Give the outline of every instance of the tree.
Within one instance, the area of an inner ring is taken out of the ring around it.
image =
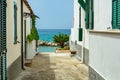
[[[63,47],[64,49],[64,43],[68,41],[69,41],[69,36],[67,34],[59,33],[56,35],[54,35],[53,40],[54,38],[54,42],[59,43],[62,49]]]

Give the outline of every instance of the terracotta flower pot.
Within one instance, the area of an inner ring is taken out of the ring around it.
[[[76,51],[71,51],[71,54],[76,54]]]
[[[31,67],[32,63],[25,63],[25,66],[30,67]]]

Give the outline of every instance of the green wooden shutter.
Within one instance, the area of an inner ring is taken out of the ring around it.
[[[79,26],[81,29],[81,6],[79,9]]]
[[[86,0],[86,8],[85,19],[85,23],[86,29],[89,29],[89,0]]]
[[[117,29],[119,29],[120,27],[120,0],[118,0],[117,5]]]
[[[81,28],[77,29],[79,30],[79,35],[78,33],[79,37],[78,35],[79,41],[82,41],[83,39],[83,29]]]
[[[0,69],[0,80],[7,80],[6,69],[6,51],[7,53],[6,44],[6,0],[0,0],[0,66],[1,64]]]
[[[17,6],[15,2],[14,3],[14,44],[17,44]]]
[[[78,1],[82,8],[86,11],[86,4],[84,0],[78,0]]]
[[[25,54],[25,58],[27,58],[27,47],[26,34],[26,20],[24,20],[24,44]]]
[[[112,28],[115,29],[120,29],[120,0],[112,0]]]
[[[117,25],[116,21],[117,23],[117,6],[116,6],[117,4],[117,0],[113,0],[112,3],[112,28],[115,29]]]
[[[94,27],[94,13],[93,4],[93,0],[89,0],[89,29],[93,29]]]
[[[94,13],[93,0],[86,0],[86,9],[85,18],[85,22],[86,26],[85,24],[86,28],[87,29],[93,29],[94,27]]]

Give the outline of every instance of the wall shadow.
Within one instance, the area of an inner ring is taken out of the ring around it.
[[[56,63],[51,63],[50,60],[50,55],[45,53],[46,54],[39,54],[36,56],[35,57],[33,61],[32,60],[32,64],[30,68],[32,68],[28,71],[30,71],[30,74],[23,77],[22,80],[55,80],[55,77],[54,66],[56,66]]]

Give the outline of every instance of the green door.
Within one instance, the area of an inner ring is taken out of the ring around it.
[[[7,53],[6,44],[6,0],[0,0],[0,80],[7,80],[6,71],[6,51]]]

